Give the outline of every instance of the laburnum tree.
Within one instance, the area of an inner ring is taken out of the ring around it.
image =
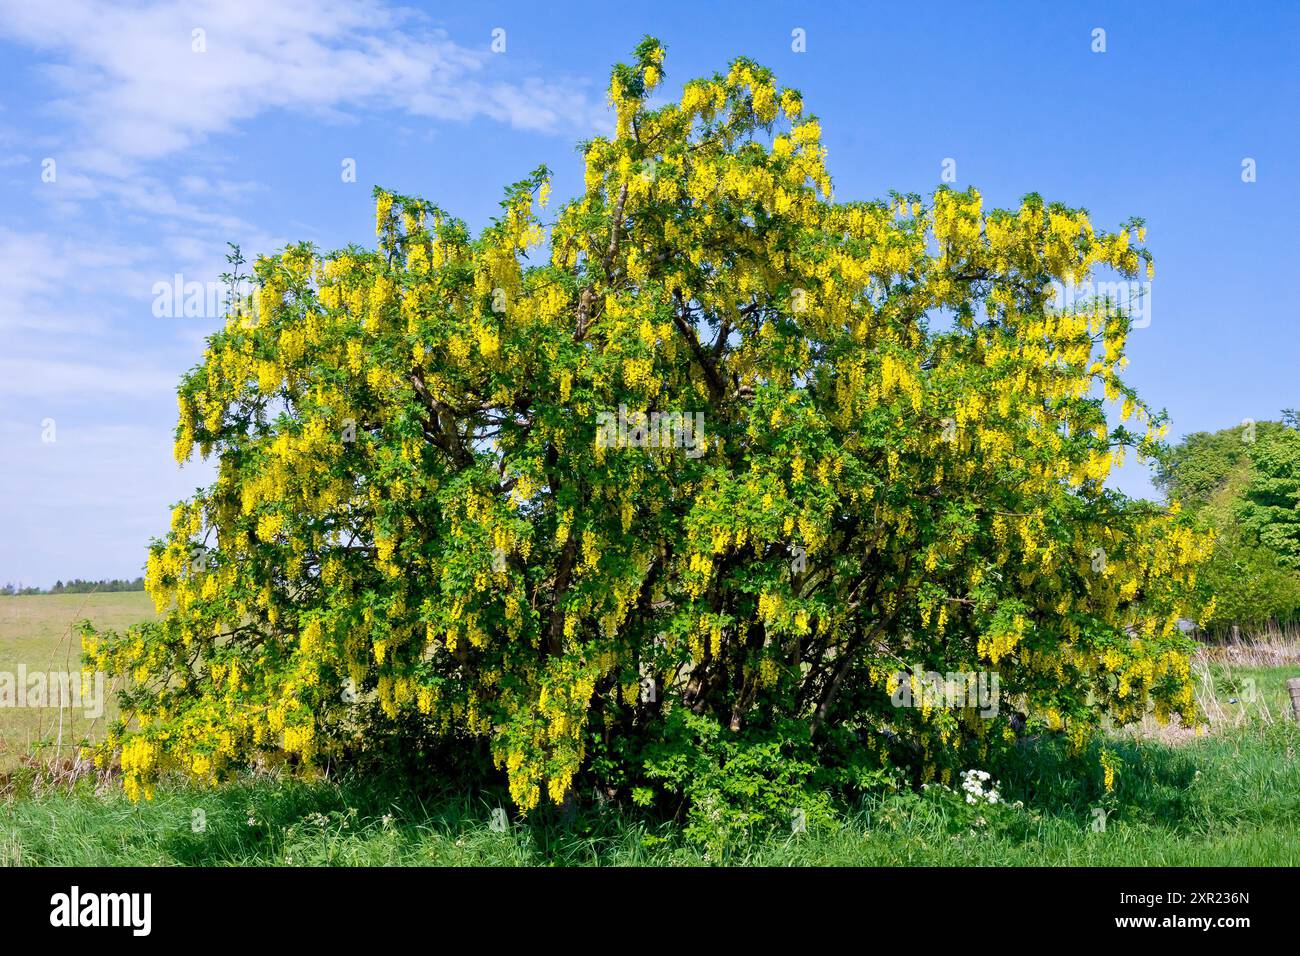
[[[671,748],[783,736],[802,754],[824,747],[936,779],[999,745],[1022,717],[1082,745],[1105,718],[1126,722],[1149,711],[1197,719],[1180,616],[1197,616],[1184,597],[1208,546],[1166,508],[1125,498],[1103,484],[1123,454],[1159,455],[1163,423],[1121,379],[1129,319],[1104,303],[1063,301],[1059,289],[1108,269],[1130,278],[1151,267],[1140,221],[1098,232],[1085,212],[1028,195],[1017,208],[986,210],[976,190],[834,202],[818,120],[767,70],[745,58],[656,107],[664,47],[648,37],[611,77],[615,133],[585,143],[585,191],[544,219],[551,177],[544,168],[507,189],[501,216],[479,234],[430,201],[377,190],[377,244],[324,254],[303,243],[254,262],[255,291],[240,300],[180,388],[176,458],[215,457],[216,482],[174,508],[171,532],[151,546],[146,578],[161,618],[123,633],[83,633],[87,665],[125,676],[121,716],[97,756],[119,761],[133,796],[170,768],[216,781],[257,760],[310,769],[345,751],[367,700],[395,721],[426,722],[443,735],[485,743],[521,810],[566,798],[586,772],[612,791],[653,792]],[[898,673],[996,672],[1002,704],[992,716],[973,707],[894,706]]]

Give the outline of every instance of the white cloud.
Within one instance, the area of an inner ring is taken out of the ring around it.
[[[210,281],[224,270],[227,239],[253,250],[279,249],[285,237],[267,233],[232,211],[253,201],[262,185],[223,174],[223,152],[196,148],[268,111],[291,111],[350,121],[378,108],[416,117],[459,121],[485,116],[527,130],[591,131],[606,118],[603,106],[570,82],[510,77],[512,58],[489,53],[487,36],[477,48],[454,42],[421,14],[370,0],[202,0],[196,3],[128,0],[62,0],[52,5],[0,0],[0,36],[36,48],[53,99],[44,108],[65,125],[20,132],[0,125],[0,141],[33,144],[57,160],[57,179],[33,187],[49,214],[47,226],[26,235],[0,226],[0,247],[7,274],[0,278],[0,330],[104,332],[109,321],[136,316],[135,303],[157,282],[181,270],[188,278]],[[165,175],[159,161],[186,150],[196,162],[182,174]],[[151,250],[103,232],[144,225]],[[195,29],[202,29],[206,51],[198,54],[192,47]],[[68,236],[93,236],[96,242],[51,238],[51,229]]]
[[[153,251],[139,244],[93,242],[42,232],[22,232],[0,226],[0,261],[6,264],[0,272],[0,331],[6,332],[10,353],[19,345],[13,334],[24,330],[50,334],[103,332],[108,308],[84,308],[86,300],[104,303],[147,292],[153,273],[143,266]]]
[[[176,388],[181,373],[141,362],[138,358],[118,352],[100,355],[96,362],[53,359],[0,357],[0,395],[28,399],[57,397],[72,398],[88,398],[105,396],[154,397],[165,396]]]
[[[55,4],[32,4],[23,0],[0,0],[0,34],[51,52],[62,61],[45,67],[59,94],[55,107],[76,124],[83,135],[83,162],[121,174],[122,161],[156,159],[182,150],[265,112],[280,109],[337,115],[358,109],[391,109],[437,119],[462,120],[485,116],[527,130],[592,131],[605,120],[604,107],[573,82],[507,78],[512,60],[489,52],[487,36],[479,47],[460,45],[412,11],[390,9],[370,0],[317,0],[114,3],[97,0],[62,0]],[[194,52],[192,35],[202,29],[206,52]]]
[[[181,271],[185,280],[212,281],[223,269],[227,238],[253,251],[279,248],[285,240],[252,223],[260,187],[234,165],[247,145],[239,135],[257,118],[294,115],[351,123],[380,112],[396,126],[481,120],[573,138],[610,125],[601,91],[570,80],[530,76],[517,55],[492,55],[488,36],[456,43],[422,14],[371,0],[54,0],[0,0],[0,38],[31,49],[49,99],[22,112],[40,120],[20,130],[6,112],[0,126],[4,170],[28,167],[11,185],[29,188],[39,201],[39,221],[8,216],[0,228],[0,514],[0,580],[131,574],[148,535],[165,529],[165,505],[208,479],[207,465],[176,472],[171,462],[172,393],[182,370],[192,364],[216,318],[160,320],[151,315],[152,287]],[[35,164],[46,156],[57,159],[57,181],[41,183]],[[42,444],[38,425],[47,415],[58,422],[58,443]],[[192,50],[193,30],[203,29],[206,53]]]
[[[158,269],[159,250],[148,243],[100,242],[45,231],[23,232],[0,227],[0,295],[0,400],[25,407],[47,407],[56,400],[93,404],[107,397],[167,400],[181,373],[201,351],[201,337],[219,325],[219,315],[196,319],[155,317],[151,309],[155,282],[174,283],[174,272]],[[189,278],[214,277],[219,269],[209,244],[181,235],[172,243],[166,254]],[[150,343],[148,349],[138,347],[142,336]]]

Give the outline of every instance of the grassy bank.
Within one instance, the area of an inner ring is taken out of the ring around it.
[[[769,832],[720,850],[686,845],[672,825],[592,803],[568,819],[542,812],[525,821],[510,819],[503,833],[492,826],[497,797],[396,790],[374,781],[306,782],[266,777],[208,791],[178,781],[159,788],[153,801],[131,804],[114,785],[98,792],[90,779],[72,788],[16,798],[0,806],[0,857],[8,863],[102,865],[536,865],[540,864],[689,865],[708,863],[795,865],[1300,865],[1300,729],[1283,722],[1175,745],[1132,739],[1117,744],[1124,762],[1113,794],[1048,743],[1027,747],[1016,764],[1002,770],[1003,806],[975,813],[950,794],[905,791],[876,793],[842,812],[836,826],[801,833]],[[1097,827],[1098,811],[1106,813],[1104,830]]]
[[[1234,649],[1210,649],[1197,656],[1201,702],[1212,723],[1208,735],[1146,725],[1116,730],[1108,743],[1123,760],[1113,793],[1105,792],[1097,759],[1070,760],[1053,741],[1028,742],[1010,764],[996,769],[1002,801],[995,807],[970,808],[952,791],[881,790],[841,809],[833,825],[808,830],[759,833],[724,846],[690,845],[675,824],[586,800],[570,818],[544,811],[494,827],[494,812],[510,804],[496,791],[459,792],[367,779],[301,781],[266,775],[212,790],[171,779],[158,788],[154,800],[132,805],[114,778],[47,782],[35,768],[13,769],[0,783],[0,862],[33,865],[693,865],[718,863],[788,865],[1300,865],[1300,731],[1287,712],[1284,678],[1300,674],[1300,651],[1292,641],[1274,639]],[[119,628],[152,612],[141,594],[0,598],[0,668],[77,666],[70,625],[82,616]],[[11,759],[48,731],[52,714],[0,710],[0,740]],[[92,736],[103,719],[83,727]]]

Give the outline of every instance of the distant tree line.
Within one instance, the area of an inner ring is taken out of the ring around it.
[[[30,586],[15,585],[11,581],[0,588],[0,595],[70,594],[139,591],[144,590],[144,577],[138,577],[134,579],[111,579],[93,580],[73,579],[67,582],[60,580],[53,587],[46,589]]]
[[[1249,421],[1215,433],[1192,433],[1172,449],[1156,479],[1171,501],[1177,501],[1203,525],[1216,531],[1215,551],[1198,578],[1198,588],[1216,597],[1216,612],[1208,625],[1211,631],[1225,632],[1235,625],[1252,630],[1268,623],[1300,620],[1300,412],[1286,408],[1278,421]]]

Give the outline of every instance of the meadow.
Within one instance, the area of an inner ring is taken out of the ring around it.
[[[1211,723],[1205,733],[1147,723],[1113,730],[1106,743],[1122,760],[1113,793],[1105,794],[1098,774],[1082,773],[1052,739],[1027,740],[1011,763],[998,769],[1000,805],[972,808],[952,789],[885,788],[841,809],[834,823],[801,831],[764,832],[724,846],[689,844],[672,821],[656,820],[592,798],[568,816],[546,808],[521,819],[498,812],[509,805],[503,791],[458,789],[435,780],[399,780],[346,774],[308,781],[266,772],[214,789],[166,780],[151,801],[130,802],[113,774],[96,774],[71,764],[76,739],[101,733],[105,721],[65,714],[61,739],[57,712],[5,708],[0,716],[0,862],[23,865],[888,865],[1300,865],[1300,729],[1291,717],[1284,680],[1300,674],[1300,642],[1295,634],[1276,634],[1198,652],[1194,665],[1202,705]],[[0,670],[76,668],[74,622],[83,618],[117,628],[153,614],[143,593],[0,597]]]
[[[153,616],[153,603],[143,591],[130,592],[82,594],[46,594],[0,597],[0,673],[17,674],[21,665],[30,674],[79,672],[81,648],[74,624],[88,618],[98,626],[120,629]],[[106,688],[103,715],[89,718],[82,708],[0,707],[0,773],[10,770],[34,751],[48,760],[72,757],[80,740],[96,738],[115,712],[111,688]]]

